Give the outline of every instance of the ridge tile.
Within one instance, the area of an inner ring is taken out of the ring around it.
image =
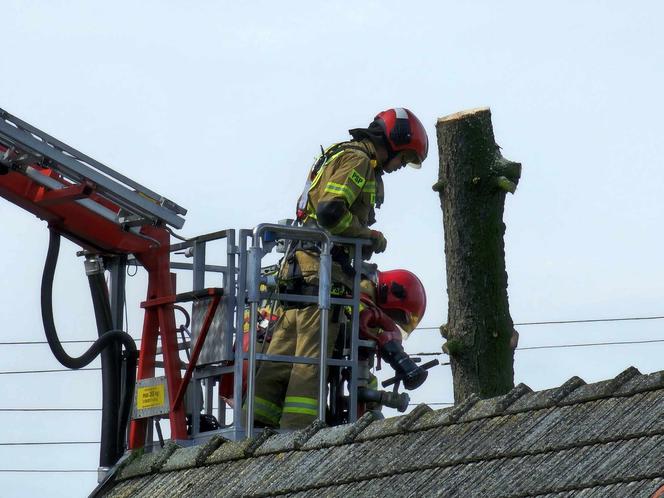
[[[148,453],[145,453],[132,460],[129,464],[121,469],[118,480],[122,480],[157,473],[170,457],[180,446],[169,440],[162,449]]]
[[[458,421],[463,422],[484,418],[491,417],[502,413],[517,400],[523,396],[533,391],[526,385],[521,383],[504,395],[486,399],[481,399],[466,412]]]
[[[631,379],[641,375],[639,371],[634,367],[630,367],[612,379],[580,386],[563,399],[560,404],[571,404],[589,401],[609,397],[621,386]]]
[[[355,441],[356,437],[364,430],[376,420],[376,416],[371,412],[366,412],[363,416],[354,423],[327,428],[317,431],[308,441],[302,445],[301,449],[305,450],[312,449],[319,449],[334,446],[349,444]]]
[[[559,387],[530,393],[517,400],[504,411],[508,414],[526,411],[530,411],[548,408],[558,405],[560,401],[581,386],[586,384],[581,378],[574,376],[569,379]]]
[[[660,371],[649,374],[644,374],[632,378],[623,384],[616,390],[615,395],[626,395],[653,390],[664,389],[664,371]]]
[[[174,451],[160,470],[164,472],[174,470],[181,470],[194,467],[200,465],[220,446],[229,440],[219,435],[215,435],[203,444],[188,447],[178,448]]]
[[[261,433],[252,438],[238,441],[231,441],[223,444],[217,449],[205,460],[205,464],[213,464],[222,463],[234,460],[242,459],[253,455],[255,452],[263,443],[276,434],[275,430],[269,429],[264,429]]]
[[[298,450],[319,431],[327,427],[325,423],[319,420],[316,420],[304,429],[290,432],[279,433],[270,438],[259,447],[255,452],[255,456],[260,456],[275,453],[281,453]]]

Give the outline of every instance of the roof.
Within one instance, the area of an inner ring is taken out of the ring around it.
[[[368,414],[353,424],[329,428],[318,422],[299,432],[275,434],[267,431],[250,440],[231,442],[216,436],[201,446],[181,448],[170,442],[161,451],[128,458],[99,496],[121,497],[282,496],[298,497],[415,496],[492,496],[559,498],[571,496],[596,497],[650,497],[664,482],[664,371],[645,375],[631,367],[611,380],[590,384],[575,376],[558,388],[535,392],[522,383],[504,396],[483,400],[474,397],[457,406],[435,411],[422,404],[407,415],[376,421]]]

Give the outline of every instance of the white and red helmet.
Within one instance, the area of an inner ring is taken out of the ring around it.
[[[423,125],[417,117],[409,110],[405,108],[391,108],[376,115],[373,122],[380,126],[393,152],[408,151],[413,152],[414,156],[409,164],[415,168],[420,168],[422,162],[426,159],[428,152],[428,137]]]

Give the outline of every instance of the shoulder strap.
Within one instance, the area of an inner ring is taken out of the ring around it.
[[[336,155],[347,150],[357,150],[366,154],[371,157],[364,148],[351,142],[343,142],[334,144],[326,149],[321,148],[321,154],[312,166],[297,204],[296,214],[298,221],[303,221],[306,216],[306,209],[308,201],[308,194],[315,180],[322,172],[327,163]]]

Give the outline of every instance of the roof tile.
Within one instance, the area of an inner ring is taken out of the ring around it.
[[[433,411],[423,415],[411,426],[411,430],[421,430],[451,424],[456,422],[466,413],[473,408],[474,405],[480,401],[480,397],[475,394],[471,394],[466,400],[455,406],[441,410]]]
[[[313,449],[346,444],[353,442],[357,436],[368,426],[377,419],[373,412],[366,412],[363,416],[354,423],[327,428],[322,429],[313,435],[307,442],[302,445],[302,449]]]
[[[364,441],[375,438],[401,434],[408,431],[421,417],[434,413],[434,410],[425,404],[420,404],[407,415],[394,417],[385,419],[377,420],[369,425],[356,437],[355,441]]]
[[[320,430],[327,427],[325,423],[319,420],[315,420],[314,422],[304,429],[292,432],[286,432],[277,434],[267,440],[256,450],[255,455],[259,456],[274,453],[278,453],[287,451],[291,451],[299,449]]]
[[[657,484],[662,482],[661,479],[649,479],[629,482],[623,482],[615,484],[602,485],[552,493],[534,495],[533,498],[595,498],[618,497],[638,497],[649,498],[657,487]]]
[[[478,401],[464,414],[459,419],[460,422],[468,421],[493,416],[504,412],[506,408],[513,404],[517,400],[523,396],[533,391],[525,384],[519,384],[508,393],[504,395],[488,399],[483,399]]]
[[[400,420],[405,416],[398,416],[374,421],[373,423],[369,425],[359,434],[355,440],[359,442],[377,438],[400,434],[404,432],[400,423]]]
[[[215,435],[203,444],[182,448],[176,449],[168,459],[165,464],[160,470],[163,471],[179,470],[202,465],[209,456],[220,446],[229,440],[219,435]]]
[[[452,407],[436,410],[423,415],[411,426],[411,430],[420,430],[432,428],[452,423],[452,414],[456,408]]]
[[[276,433],[270,429],[265,429],[255,437],[239,441],[230,441],[222,445],[209,456],[205,462],[207,464],[221,463],[233,460],[240,459],[253,455],[256,450],[267,440]]]
[[[562,399],[566,397],[572,392],[581,386],[586,384],[580,377],[574,376],[566,381],[564,384],[556,388],[540,391],[524,395],[507,408],[505,412],[512,413],[541,409],[556,406]]]
[[[614,378],[609,380],[580,386],[562,400],[560,404],[567,404],[585,402],[609,396],[614,393],[617,389],[631,379],[640,376],[640,372],[634,367],[630,367]]]
[[[661,373],[645,376],[629,368],[613,380],[587,385],[576,376],[559,388],[534,394],[522,384],[507,395],[491,400],[470,399],[455,408],[433,411],[423,405],[405,416],[378,421],[367,415],[354,424],[332,428],[310,427],[292,434],[263,433],[250,441],[221,444],[204,462],[205,467],[187,468],[203,459],[202,450],[173,448],[168,460],[147,454],[121,469],[120,473],[131,470],[135,476],[116,483],[110,495],[143,497],[164,496],[192,497],[203,496],[324,496],[343,498],[350,496],[530,496],[550,494],[547,498],[617,496],[650,496],[663,477],[664,445],[664,392]]]
[[[634,377],[626,382],[617,389],[615,393],[617,395],[623,395],[646,391],[661,389],[664,389],[664,371],[660,371],[646,375],[642,375]]]
[[[144,454],[134,459],[121,469],[118,479],[126,479],[139,476],[157,473],[172,454],[180,446],[169,440],[162,449]]]
[[[398,425],[404,432],[413,426],[420,417],[429,413],[432,413],[434,410],[425,404],[419,404],[411,412],[406,415],[402,417],[397,417],[398,421]]]

